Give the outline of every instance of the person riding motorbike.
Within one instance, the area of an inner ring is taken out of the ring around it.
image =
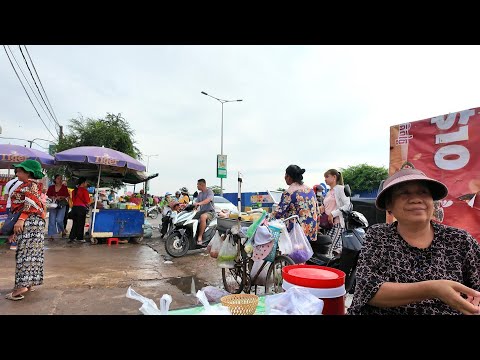
[[[215,209],[213,203],[214,195],[213,191],[206,186],[206,180],[202,178],[197,181],[197,188],[199,191],[198,196],[194,204],[195,208],[200,207],[200,211],[196,214],[197,218],[199,215],[199,224],[197,242],[198,245],[203,245],[202,240],[203,234],[207,225],[207,218],[210,222],[214,217],[215,213]]]
[[[187,188],[185,187],[180,188],[181,196],[179,200],[178,200],[180,204],[188,204],[190,201],[189,193]]]
[[[168,229],[169,219],[170,214],[172,210],[170,207],[170,204],[172,200],[171,196],[172,194],[168,192],[167,192],[164,197],[161,203],[162,213],[162,226],[160,232],[161,238],[163,238],[166,234]]]

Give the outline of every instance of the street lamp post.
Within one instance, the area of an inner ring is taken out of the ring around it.
[[[214,99],[220,102],[222,107],[221,120],[221,151],[220,155],[224,156],[223,155],[223,104],[229,102],[238,102],[243,101],[242,99],[234,100],[228,100],[220,99],[206,93],[207,92],[202,91],[201,93]],[[220,193],[223,197],[223,179],[221,176],[220,181]]]
[[[148,171],[149,161],[150,157],[155,156],[160,156],[157,154],[153,154],[151,155],[145,155],[147,158],[146,172],[148,177]],[[144,192],[146,194],[148,190],[148,179],[145,183],[145,187]]]

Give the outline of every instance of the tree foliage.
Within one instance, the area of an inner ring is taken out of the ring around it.
[[[214,185],[210,187],[214,194],[215,195],[221,195],[221,187],[217,185]]]
[[[365,163],[360,165],[350,166],[345,169],[341,169],[342,174],[345,184],[349,184],[351,188],[353,194],[363,192],[372,192],[378,189],[380,182],[388,177],[388,169],[384,167],[377,167],[369,165]]]
[[[286,189],[280,187],[275,190],[278,191],[284,192],[285,190]]]
[[[107,113],[106,117],[102,119],[83,118],[81,115],[76,119],[71,119],[68,128],[71,131],[63,137],[59,142],[56,151],[59,152],[72,148],[82,146],[104,146],[122,152],[131,156],[136,159],[141,159],[141,152],[135,145],[133,138],[134,132],[124,118],[120,114],[116,115]]]
[[[77,119],[71,119],[68,126],[69,132],[62,137],[56,147],[56,152],[60,152],[69,149],[82,146],[103,146],[125,153],[136,159],[141,159],[141,152],[136,146],[133,138],[134,132],[126,120],[122,117],[120,113],[116,115],[108,113],[103,119],[84,118],[81,114]],[[66,165],[59,168],[47,171],[47,175],[52,178],[54,174],[63,174],[70,178],[71,174],[67,170]],[[119,181],[114,183],[115,188],[119,187],[123,184]]]

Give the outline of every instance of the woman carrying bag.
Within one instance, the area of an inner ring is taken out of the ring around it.
[[[54,240],[54,236],[65,232],[64,222],[65,212],[69,211],[68,210],[68,201],[69,195],[68,188],[63,184],[61,175],[57,174],[53,178],[55,183],[49,187],[46,196],[55,202],[57,206],[49,209],[48,236],[49,240]]]
[[[329,255],[340,254],[342,250],[342,241],[341,236],[342,232],[345,227],[345,222],[342,214],[342,210],[347,211],[352,209],[350,198],[345,195],[345,187],[343,182],[343,178],[340,172],[335,169],[329,169],[324,174],[325,182],[330,188],[324,199],[324,205],[320,207],[320,213],[326,213],[328,216],[328,223],[332,226],[327,233],[332,239],[332,245],[329,251]]]
[[[12,292],[6,295],[6,299],[15,301],[24,299],[24,294],[29,291],[33,291],[33,286],[35,286],[43,284],[44,261],[44,242],[45,214],[40,197],[40,187],[37,179],[43,178],[43,174],[41,164],[34,160],[25,160],[24,162],[13,165],[15,168],[15,173],[19,180],[23,182],[11,195],[11,212],[20,214],[13,228],[14,237],[17,243],[15,275],[15,284]]]

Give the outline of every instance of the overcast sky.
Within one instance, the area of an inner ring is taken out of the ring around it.
[[[237,173],[243,173],[242,191],[263,191],[286,187],[284,176],[286,167],[292,163],[306,169],[303,180],[310,186],[324,181],[323,173],[330,168],[338,169],[364,163],[388,168],[389,152],[389,126],[423,119],[480,106],[480,46],[261,46],[101,46],[40,46],[26,45],[58,121],[67,133],[71,118],[104,118],[107,113],[122,114],[135,132],[136,145],[145,155],[142,162],[147,165],[149,173],[159,172],[159,176],[150,182],[151,193],[160,195],[186,186],[192,193],[196,188],[196,179],[205,178],[208,186],[221,184],[216,176],[216,157],[221,151],[222,104],[200,92],[206,92],[220,99],[244,101],[223,104],[223,153],[227,155],[228,178],[224,180],[224,192],[236,192],[238,188]],[[41,109],[21,73],[19,74],[47,127],[42,123],[20,83],[2,47],[0,58],[0,116],[1,136],[32,140],[36,138],[52,140],[55,132],[53,123]],[[35,88],[17,45],[9,45],[31,84]],[[26,141],[0,138],[0,142],[26,145]],[[49,142],[36,140],[32,147],[42,150]]]

